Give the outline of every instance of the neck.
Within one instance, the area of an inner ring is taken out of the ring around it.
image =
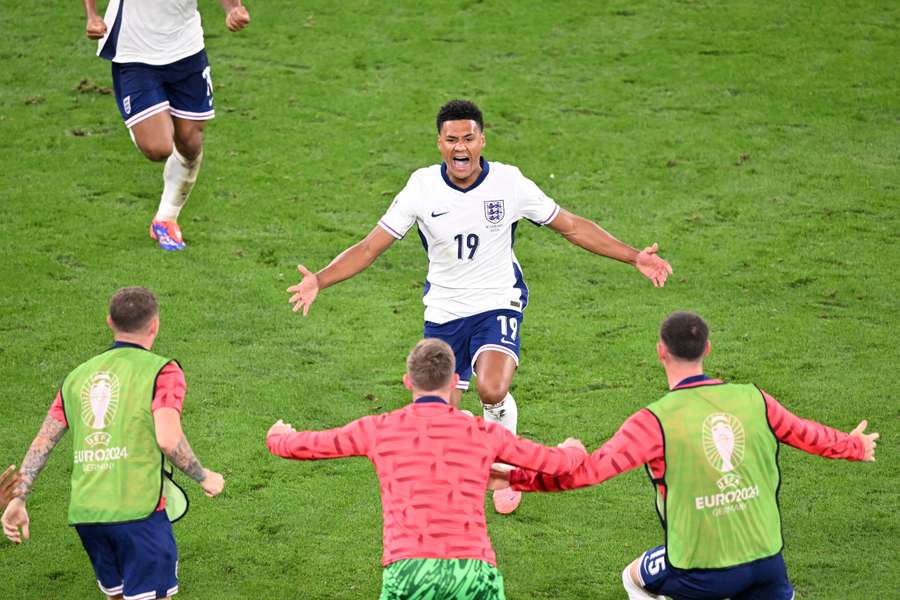
[[[450,400],[450,393],[442,390],[433,391],[429,391],[413,390],[413,402],[423,397],[436,397],[441,399],[449,404]]]
[[[150,350],[154,341],[150,336],[124,333],[117,333],[114,338],[116,342],[136,344],[148,350]]]
[[[703,374],[703,365],[702,361],[696,362],[682,362],[673,360],[664,365],[669,389],[674,389],[677,384],[686,378]]]

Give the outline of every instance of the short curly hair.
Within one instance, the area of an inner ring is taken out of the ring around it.
[[[159,307],[156,299],[152,292],[146,288],[134,286],[122,288],[115,292],[110,301],[109,310],[109,316],[116,330],[128,333],[133,333],[141,331],[147,326],[151,319],[159,314]]]
[[[689,312],[679,311],[669,315],[662,324],[660,330],[660,338],[670,353],[679,359],[691,361],[695,361],[703,357],[709,336],[709,329],[707,324],[699,315]]]
[[[439,109],[436,120],[438,134],[440,134],[443,123],[447,121],[464,120],[474,120],[482,132],[484,129],[482,111],[472,102],[468,100],[455,99],[446,103]]]

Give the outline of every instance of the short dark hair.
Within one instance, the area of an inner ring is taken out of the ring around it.
[[[128,333],[138,332],[144,329],[153,317],[157,316],[159,312],[157,300],[151,291],[142,287],[135,286],[122,288],[115,292],[110,301],[109,310],[109,315],[113,324],[117,330]]]
[[[441,340],[433,338],[427,338],[418,342],[407,357],[407,375],[414,388],[424,391],[433,391],[442,389],[448,385],[455,370],[455,359],[454,354],[450,346]]]
[[[696,361],[704,355],[709,335],[709,330],[707,324],[699,315],[690,312],[680,311],[671,314],[665,319],[660,328],[660,338],[670,353],[677,358],[690,361]]]
[[[436,120],[438,134],[440,134],[443,123],[447,121],[464,120],[471,120],[475,121],[482,133],[484,129],[482,112],[474,103],[468,100],[455,99],[446,103],[439,109]]]

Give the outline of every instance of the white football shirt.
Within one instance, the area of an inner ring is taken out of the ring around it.
[[[423,298],[426,321],[440,323],[496,309],[522,310],[527,302],[528,291],[513,249],[517,222],[524,218],[541,225],[551,222],[558,214],[560,207],[515,167],[497,162],[488,163],[482,159],[482,174],[471,188],[462,191],[448,179],[443,165],[435,165],[415,171],[379,222],[380,227],[400,240],[415,223],[427,253],[429,265]]]
[[[138,62],[153,65],[167,65],[197,53],[204,48],[203,32],[196,0],[110,0],[104,18],[107,28],[107,35],[99,41],[97,54],[118,63]]]

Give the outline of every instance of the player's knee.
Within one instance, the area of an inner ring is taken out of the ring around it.
[[[157,162],[165,161],[172,153],[173,149],[173,145],[171,141],[166,142],[162,141],[143,142],[139,141],[138,146],[145,157],[152,161]]]
[[[508,392],[508,386],[502,382],[494,382],[487,380],[483,381],[478,381],[477,391],[482,404],[491,405],[496,404],[504,400]]]

